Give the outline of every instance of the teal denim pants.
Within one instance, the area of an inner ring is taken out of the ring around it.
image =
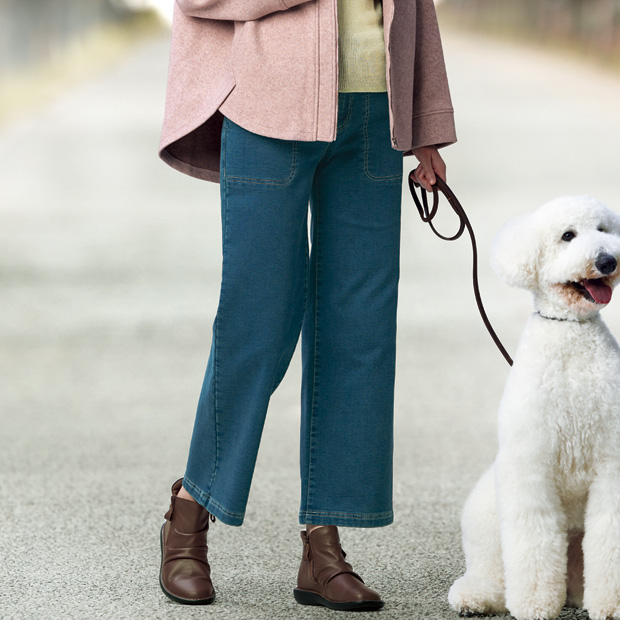
[[[223,247],[222,282],[209,359],[197,412],[183,486],[220,521],[232,525],[242,525],[269,399],[285,374],[301,332],[303,369],[301,411],[301,492],[300,523],[366,527],[385,526],[393,521],[392,500],[393,407],[403,153],[391,149],[387,93],[339,93],[337,138],[333,143],[279,140],[254,134],[225,118],[221,138],[221,192]],[[308,205],[312,215],[308,234]]]

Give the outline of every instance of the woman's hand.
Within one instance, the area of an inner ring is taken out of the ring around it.
[[[425,190],[431,192],[432,188],[436,181],[436,174],[440,176],[443,180],[446,180],[446,165],[439,153],[437,148],[433,146],[425,146],[414,149],[413,153],[420,163],[414,171],[414,175],[416,179]]]

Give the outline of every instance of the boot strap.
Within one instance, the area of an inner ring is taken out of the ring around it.
[[[199,561],[208,566],[207,554],[208,548],[204,546],[202,547],[172,548],[166,548],[166,557],[165,562],[166,564],[171,561],[182,560],[188,560]]]
[[[340,575],[346,574],[351,575],[357,579],[363,584],[365,584],[363,580],[358,574],[351,570],[341,570],[335,572],[331,575],[325,580],[324,585],[326,585],[330,582],[336,577]]]

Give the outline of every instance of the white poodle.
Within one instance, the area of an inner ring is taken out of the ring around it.
[[[492,252],[492,266],[507,283],[533,292],[535,311],[525,326],[499,408],[499,451],[495,462],[479,481],[465,504],[462,520],[466,573],[450,588],[449,603],[463,616],[509,612],[518,620],[549,620],[558,617],[563,606],[586,607],[592,620],[620,620],[620,347],[598,314],[611,300],[612,290],[620,277],[620,216],[590,197],[559,198],[507,224],[498,234]]]

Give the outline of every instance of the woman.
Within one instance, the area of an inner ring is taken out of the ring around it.
[[[381,608],[384,602],[347,564],[339,543],[338,526],[377,527],[392,523],[392,461],[394,372],[403,154],[418,157],[417,178],[427,190],[446,169],[437,149],[455,141],[453,115],[433,1],[426,0],[176,0],[166,110],[160,155],[168,164],[192,176],[221,183],[223,246],[222,283],[209,360],[200,398],[185,476],[173,485],[171,506],[162,529],[161,587],[166,595],[179,603],[208,604],[215,598],[205,549],[209,519],[241,526],[269,399],[285,373],[301,332],[302,338],[301,507],[299,516],[304,547],[295,596],[298,602],[344,610]],[[309,249],[307,225],[308,203],[312,214]]]

